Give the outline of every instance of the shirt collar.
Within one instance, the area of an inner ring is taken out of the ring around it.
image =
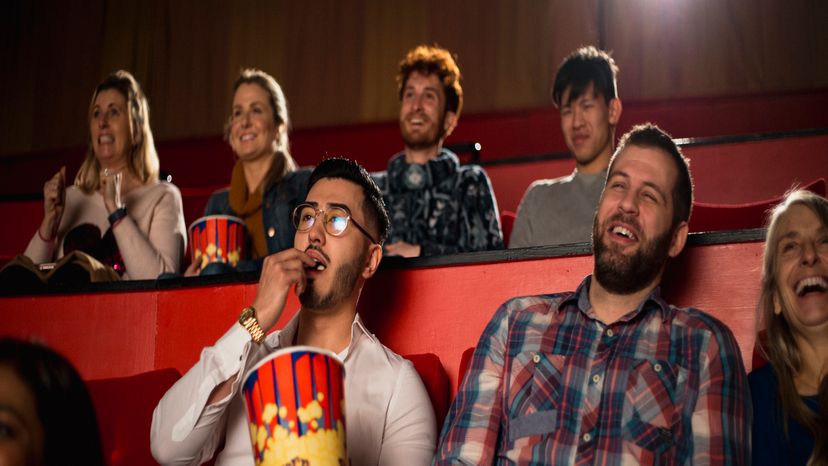
[[[372,333],[368,331],[363,322],[358,312],[351,325],[351,340],[347,347],[340,354],[342,360],[344,360],[362,336],[366,337],[372,342],[376,342],[376,338]],[[278,348],[284,348],[293,346],[294,337],[298,329],[300,309],[290,320],[278,334]]]
[[[626,322],[643,313],[648,312],[654,309],[661,313],[662,320],[666,321],[670,318],[673,311],[671,306],[664,300],[660,293],[660,285],[652,290],[636,309],[626,314],[617,321],[622,322]],[[593,276],[588,274],[574,292],[561,301],[558,307],[558,311],[562,311],[567,304],[576,304],[579,311],[591,319],[598,319],[589,300],[589,289]]]

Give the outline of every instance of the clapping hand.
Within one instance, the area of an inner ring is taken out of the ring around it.
[[[65,205],[65,184],[66,168],[64,165],[55,175],[44,184],[43,192],[44,198],[44,217],[41,225],[39,231],[41,238],[48,241],[53,239],[63,214]]]
[[[102,194],[107,212],[111,214],[124,205],[121,200],[122,172],[111,173],[106,170],[104,170],[101,175],[101,180]]]

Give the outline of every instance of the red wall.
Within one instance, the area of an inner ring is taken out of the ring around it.
[[[183,373],[196,361],[203,347],[211,344],[235,322],[242,308],[253,301],[256,284],[228,284],[216,286],[191,286],[175,290],[77,294],[53,296],[0,298],[0,333],[41,340],[65,354],[87,379],[129,375],[157,368],[174,367]],[[581,256],[512,260],[515,255],[505,252],[492,255],[501,258],[500,262],[380,271],[368,284],[363,293],[360,310],[369,328],[389,347],[401,354],[434,353],[440,357],[455,391],[461,354],[467,347],[474,346],[487,321],[501,303],[512,296],[573,290],[592,269],[592,256]],[[749,368],[754,341],[754,316],[759,287],[762,242],[750,242],[690,247],[670,270],[664,288],[670,301],[682,306],[694,305],[715,315],[734,331]],[[293,297],[278,326],[283,325],[299,306]],[[199,279],[182,279],[184,283],[197,283]]]

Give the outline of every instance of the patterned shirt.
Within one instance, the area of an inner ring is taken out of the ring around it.
[[[475,350],[471,364],[444,425],[434,464],[517,464],[521,465],[560,464],[750,464],[751,397],[739,349],[731,332],[720,322],[696,309],[678,309],[664,302],[657,287],[638,308],[610,325],[604,325],[593,310],[588,295],[591,277],[587,277],[575,292],[514,298],[501,306],[487,326]]]
[[[402,152],[391,159],[386,173],[375,174],[374,178],[382,190],[391,225],[390,234],[386,244],[402,241],[420,245],[422,256],[497,249],[503,249],[503,241],[497,205],[490,181],[484,170],[476,165],[460,166],[457,155],[444,148],[438,156],[424,165],[407,163]]]

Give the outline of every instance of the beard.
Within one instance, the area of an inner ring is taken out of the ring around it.
[[[631,256],[627,256],[620,252],[616,245],[607,246],[603,240],[605,235],[612,234],[607,231],[606,225],[615,220],[620,220],[636,227],[639,232],[641,231],[634,219],[624,218],[619,214],[606,221],[603,228],[599,228],[597,217],[594,222],[593,233],[593,245],[595,265],[594,274],[596,280],[607,290],[615,294],[626,295],[632,294],[641,290],[652,284],[662,271],[668,259],[668,254],[671,243],[672,227],[650,240],[639,235],[641,244],[638,250]]]
[[[367,258],[365,253],[348,264],[346,263],[336,268],[331,289],[324,295],[318,290],[314,279],[307,279],[305,290],[298,296],[303,309],[327,309],[337,305],[352,294],[360,276],[360,272]]]
[[[405,120],[400,120],[400,127],[402,138],[406,147],[415,150],[421,150],[436,146],[444,136],[444,126],[445,114],[443,114],[436,123],[436,125],[429,128],[424,132],[413,134],[407,131]],[[423,115],[423,118],[430,122],[427,116]]]

